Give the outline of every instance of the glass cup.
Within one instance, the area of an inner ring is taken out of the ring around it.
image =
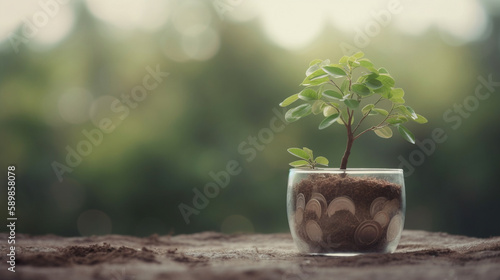
[[[345,256],[367,253],[391,253],[395,251],[400,239],[404,224],[405,216],[405,193],[403,169],[348,169],[344,170],[331,168],[319,169],[310,169],[292,168],[289,174],[287,194],[287,208],[288,220],[293,240],[301,253],[310,254]]]

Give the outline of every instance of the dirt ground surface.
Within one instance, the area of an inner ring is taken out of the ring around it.
[[[123,280],[160,279],[385,279],[447,279],[451,280],[474,279],[500,279],[500,237],[482,239],[421,231],[405,230],[397,250],[394,254],[373,254],[350,257],[330,257],[302,255],[298,253],[289,234],[272,234],[228,235],[212,232],[172,236],[152,236],[145,238],[115,235],[65,238],[51,235],[43,236],[34,236],[18,234],[16,238],[16,262],[15,273],[8,271],[7,256],[8,251],[7,234],[0,234],[1,246],[0,279],[35,279],[40,280],[75,279]]]

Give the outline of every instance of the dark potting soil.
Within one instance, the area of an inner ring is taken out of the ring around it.
[[[370,252],[371,251],[378,251],[385,247],[388,241],[384,238],[387,233],[387,225],[379,227],[375,225],[381,232],[380,236],[375,243],[367,244],[361,244],[355,240],[356,231],[363,222],[373,220],[370,210],[370,206],[375,199],[382,197],[390,201],[396,202],[396,208],[401,209],[401,186],[381,179],[370,177],[360,177],[344,176],[336,174],[312,174],[295,185],[293,193],[295,198],[300,194],[304,195],[306,205],[315,192],[324,196],[326,200],[326,205],[322,204],[322,214],[319,219],[315,213],[308,211],[304,211],[302,222],[296,225],[297,232],[300,238],[311,246],[312,251],[323,252],[327,252],[333,249],[340,252],[347,252],[355,250]],[[339,197],[349,197],[355,205],[355,215],[347,210],[340,210],[330,217],[326,213],[328,205],[331,201]],[[319,242],[311,240],[306,231],[306,223],[311,220],[315,221],[322,230],[322,241]],[[296,203],[293,209],[297,209]],[[298,201],[294,199],[295,203]]]

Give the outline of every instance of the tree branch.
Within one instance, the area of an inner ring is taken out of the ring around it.
[[[336,87],[338,88],[336,89],[340,89],[339,90],[342,94],[343,96],[344,94],[344,93],[338,85],[331,79],[330,78],[330,82]]]
[[[383,125],[385,121],[389,118],[390,114],[387,114],[389,115],[385,117],[384,120],[377,125],[367,129],[361,132],[361,133],[354,137],[354,141],[355,140],[365,133],[369,131],[382,128],[388,125],[389,124]],[[392,113],[392,108],[391,111]]]
[[[367,114],[362,117],[356,126],[353,131],[353,135],[355,133],[363,121],[369,114],[372,110],[371,108],[367,113]],[[373,104],[376,105],[382,100],[382,97],[381,97]],[[391,110],[392,112],[392,109]]]

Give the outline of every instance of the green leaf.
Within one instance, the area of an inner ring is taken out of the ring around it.
[[[414,120],[414,121],[418,123],[423,124],[427,123],[429,121],[426,118],[419,114],[417,114],[417,118],[412,120]]]
[[[413,134],[404,126],[402,125],[398,125],[397,127],[399,132],[404,139],[413,144],[415,144],[415,138]]]
[[[352,67],[354,69],[360,66],[360,64],[358,61],[357,62],[355,57],[351,57],[350,59],[349,57],[348,64],[348,65]]]
[[[390,75],[386,74],[380,74],[376,79],[380,81],[385,86],[389,87],[393,87],[395,85],[395,81],[394,80]]]
[[[320,64],[320,67],[332,64],[330,63],[330,59],[325,59],[327,60],[323,60]]]
[[[340,64],[345,64],[346,66],[349,58],[349,57],[344,55],[339,61]]]
[[[299,148],[290,148],[286,150],[291,154],[295,156],[306,160],[311,159],[311,158],[307,152]]]
[[[310,149],[306,147],[303,147],[303,149],[301,149],[307,153],[309,157],[308,159],[313,159],[313,151]]]
[[[303,117],[309,115],[312,111],[311,105],[309,104],[303,104],[298,106],[287,111],[285,115],[285,120],[289,122],[293,122],[298,120]]]
[[[381,128],[374,130],[374,131],[376,135],[382,138],[391,138],[393,136],[393,132],[392,132],[391,128],[386,126],[386,127]]]
[[[322,95],[329,98],[339,99],[343,99],[343,95],[340,93],[336,91],[331,90],[327,90],[323,92]]]
[[[378,76],[378,74],[374,73],[368,73],[370,74],[366,74],[361,76],[357,79],[356,83],[364,83],[368,80],[372,80],[377,78]]]
[[[321,68],[327,73],[335,78],[337,78],[342,77],[347,75],[345,71],[342,68],[334,66],[325,66]]]
[[[336,122],[339,117],[339,114],[337,113],[332,115],[331,115],[327,117],[320,123],[319,128],[321,130],[331,125]]]
[[[307,88],[303,90],[298,94],[298,96],[299,98],[306,101],[310,101],[318,99],[317,92],[311,89]]]
[[[312,76],[308,79],[312,82],[319,79],[323,79],[328,78],[328,74],[324,73],[325,74],[317,74],[316,76],[310,75]]]
[[[381,73],[389,74],[389,73],[386,68],[382,67],[377,70]]]
[[[376,74],[378,75],[379,73],[377,69],[376,69],[371,61],[367,59],[361,59],[357,61],[359,62],[361,66],[365,68],[371,72]]]
[[[401,88],[393,88],[391,91],[393,97],[398,97],[402,98],[404,95],[404,90]]]
[[[369,113],[374,107],[376,105],[372,104],[369,104],[365,106],[362,109],[362,114],[365,115]]]
[[[406,116],[410,118],[415,120],[417,117],[416,113],[414,111],[411,107],[402,105],[400,105],[396,107],[398,109]]]
[[[404,94],[404,90],[400,88],[395,88],[391,90],[391,94],[389,97],[390,101],[397,104],[404,104],[405,102],[405,100],[403,98]]]
[[[316,70],[308,75],[304,80],[301,85],[308,86],[312,86],[319,85],[321,84],[329,81],[328,74],[323,71],[320,67],[321,66],[317,66],[317,70]],[[311,65],[310,70],[312,67],[316,67]],[[307,70],[306,75],[308,71]]]
[[[328,117],[338,112],[338,110],[331,106],[327,106],[325,107],[324,107],[323,111],[323,115],[326,117]]]
[[[380,94],[383,98],[390,99],[392,97],[391,92],[391,87],[387,86],[384,86],[382,87],[378,89],[376,89],[372,90],[376,93]]]
[[[300,84],[303,86],[315,86],[323,84],[328,82],[329,80],[328,76],[324,76],[326,77],[314,77],[314,79],[305,78],[303,82]]]
[[[309,163],[307,161],[303,160],[296,160],[298,161],[294,161],[288,164],[291,166],[294,167],[300,167],[309,166]]]
[[[359,59],[363,57],[364,55],[364,53],[360,51],[356,53],[351,57],[353,57],[357,59]]]
[[[341,90],[343,94],[347,93],[349,88],[349,83],[348,79],[345,79],[342,83],[340,87]]]
[[[311,81],[321,78],[327,77],[329,75],[323,71],[323,70],[319,68],[319,66],[318,65],[318,69],[313,72],[309,75],[308,74],[307,79],[309,79]]]
[[[374,108],[372,111],[384,116],[388,116],[389,112],[384,109],[378,108]]]
[[[355,109],[359,107],[360,102],[356,100],[352,99],[347,99],[345,100],[344,101],[345,105],[351,109]]]
[[[378,89],[382,87],[383,86],[382,82],[376,79],[370,79],[368,80],[367,80],[365,84],[366,84],[367,87],[374,89]]]
[[[418,117],[414,110],[409,106],[406,106],[407,111],[410,113],[410,117],[414,120],[416,120]]]
[[[320,67],[318,64],[312,64],[314,65],[310,65],[310,66],[306,71],[306,76],[309,76],[321,68]]]
[[[359,62],[361,66],[366,68],[369,67],[373,67],[373,63],[369,60],[365,58],[366,59],[359,59],[358,62]]]
[[[320,63],[324,60],[318,59],[314,59],[316,60],[311,61],[309,65],[310,66],[312,66]]]
[[[318,73],[325,74],[327,74],[320,68],[323,66],[331,64],[329,59],[325,60],[324,61],[320,59],[316,59],[316,60],[311,61],[309,67],[306,72],[306,76],[309,76],[315,72],[319,72],[314,75],[314,76],[318,76]]]
[[[402,98],[393,98],[391,97],[390,99],[393,103],[398,104],[404,104],[405,102],[406,101]]]
[[[351,88],[353,92],[354,92],[361,96],[366,96],[370,95],[370,89],[366,86],[364,84],[354,83]]]
[[[320,156],[318,157],[316,157],[315,162],[320,165],[327,166],[328,166],[329,162],[328,159],[324,158],[326,157]]]
[[[407,122],[409,120],[406,117],[399,115],[387,119],[386,122],[392,125],[396,125]]]
[[[323,111],[323,107],[325,104],[325,102],[321,100],[317,100],[313,103],[312,108],[312,112],[315,116]]]
[[[278,105],[281,107],[286,107],[290,105],[299,99],[299,94],[295,94],[291,96],[290,96],[283,101]]]

